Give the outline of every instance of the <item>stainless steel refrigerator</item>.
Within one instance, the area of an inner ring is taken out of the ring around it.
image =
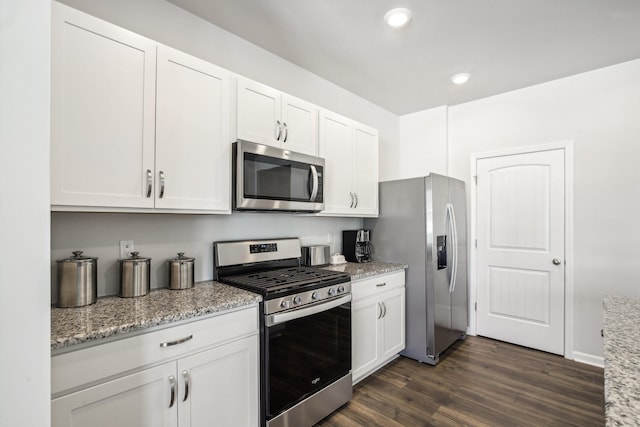
[[[370,229],[372,260],[406,263],[408,267],[406,278],[406,347],[401,354],[425,363],[436,364],[442,352],[457,340],[465,338],[468,320],[467,256],[465,185],[463,181],[435,174],[424,177],[384,182],[379,185],[379,218],[365,220],[364,227]]]

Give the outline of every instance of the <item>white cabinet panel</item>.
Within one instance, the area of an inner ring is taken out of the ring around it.
[[[52,98],[51,203],[54,210],[124,210],[145,211],[151,208],[159,209],[219,213],[230,213],[231,123],[231,76],[229,72],[197,58],[167,47],[64,5],[54,2],[52,32]]]
[[[358,382],[396,357],[405,347],[405,275],[404,270],[386,275],[382,275],[352,283],[352,374],[354,383]]]
[[[178,413],[180,427],[191,426],[195,427],[209,425],[244,427],[256,427],[259,423],[259,404],[258,343],[257,337],[249,337],[194,355],[178,361],[178,372],[180,376],[182,394]],[[189,382],[189,393],[186,400],[184,399],[185,381]]]
[[[238,78],[237,87],[237,138],[263,144],[275,146],[280,146],[279,138],[281,134],[280,123],[280,92],[272,88],[254,81],[242,78]]]
[[[318,152],[318,108],[313,104],[286,94],[282,94],[282,121],[285,133],[281,138],[282,142],[281,147],[292,151],[316,156]]]
[[[273,88],[245,78],[239,77],[237,81],[237,138],[310,155],[317,155],[317,126],[318,118],[316,105],[281,92]]]
[[[352,375],[355,381],[371,371],[378,365],[379,334],[378,330],[379,326],[378,317],[380,314],[379,297],[371,297],[364,300],[352,303]]]
[[[230,212],[230,121],[229,117],[230,103],[230,73],[214,65],[171,48],[159,45],[157,73],[158,82],[157,97],[156,156],[156,208],[195,209]]]
[[[177,396],[172,408],[169,407],[171,402],[171,387],[169,379],[172,375],[175,380],[175,361],[129,375],[70,394],[52,401],[52,427],[173,427],[177,426]]]
[[[116,426],[134,427],[205,426],[209,425],[254,427],[259,425],[259,362],[258,312],[255,306],[209,318],[57,355],[52,358],[52,390],[55,397],[52,401],[52,427],[99,427]],[[176,345],[162,346],[161,343],[185,341]]]
[[[319,215],[340,216],[373,217],[378,216],[378,132],[374,129],[365,126],[345,117],[322,109],[319,115],[319,152],[321,157],[325,158],[325,210]]]
[[[146,208],[153,207],[153,198],[148,192],[147,171],[153,173],[155,111],[155,79],[156,45],[150,40],[55,2],[52,6],[52,148],[51,203],[55,205],[117,206]]]

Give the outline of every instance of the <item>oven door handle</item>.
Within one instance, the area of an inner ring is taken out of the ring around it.
[[[351,301],[352,299],[351,293],[342,297],[323,303],[300,309],[282,313],[277,313],[266,316],[266,325],[267,327],[276,325],[282,323],[329,310]]]

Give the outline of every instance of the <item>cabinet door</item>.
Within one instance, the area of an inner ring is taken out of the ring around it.
[[[156,173],[156,208],[189,209],[230,212],[230,178],[231,150],[229,113],[230,107],[230,75],[227,71],[202,60],[165,46],[158,46],[157,80]]]
[[[286,94],[282,94],[282,120],[284,128],[284,134],[281,138],[283,148],[293,151],[308,154],[314,156],[318,156],[318,110],[315,105],[305,101]]]
[[[238,78],[237,85],[237,138],[263,144],[280,147],[280,143],[279,139],[282,135],[282,127],[277,125],[281,122],[281,101],[280,92],[268,86],[243,78]]]
[[[378,131],[358,124],[354,127],[353,140],[354,159],[353,166],[353,192],[355,193],[356,201],[355,210],[358,216],[370,216],[377,217],[378,213]]]
[[[254,335],[191,356],[178,361],[178,373],[180,378],[179,415],[179,423],[181,427],[191,426],[252,427],[259,425],[258,337]],[[185,394],[188,386],[188,395]]]
[[[383,314],[381,318],[382,325],[380,333],[381,339],[380,359],[383,361],[393,357],[404,349],[405,337],[405,287],[385,292],[380,295],[380,302],[383,306]]]
[[[351,187],[352,183],[352,120],[328,111],[321,110],[319,120],[319,153],[325,160],[324,188],[325,210],[321,213],[332,215],[347,215],[352,214],[352,207],[355,201]]]
[[[154,163],[155,84],[156,44],[150,40],[53,1],[52,9],[52,119],[51,170],[51,205],[152,208],[154,195],[150,192]]]
[[[360,380],[373,369],[377,366],[378,361],[379,337],[379,323],[378,319],[382,312],[378,297],[375,296],[352,302],[352,374],[354,383]]]
[[[176,362],[171,362],[92,387],[52,400],[52,427],[177,427],[177,395],[171,408],[171,387],[169,378],[176,375]]]

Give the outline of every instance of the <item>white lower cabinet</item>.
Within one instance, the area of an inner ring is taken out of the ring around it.
[[[405,279],[402,271],[376,277],[352,283],[352,374],[354,384],[395,358],[405,347]]]
[[[255,427],[259,425],[259,375],[257,321],[257,309],[252,308],[159,331],[52,357],[52,389],[54,393],[52,401],[52,427],[153,427],[188,426]],[[74,364],[79,378],[68,381],[61,378],[72,374]],[[159,344],[179,341],[185,337],[192,337],[182,343],[163,347]],[[217,333],[210,328],[231,330],[236,336],[231,336],[229,332]],[[59,389],[91,379],[95,380],[64,390]],[[110,376],[116,368],[134,367]]]

